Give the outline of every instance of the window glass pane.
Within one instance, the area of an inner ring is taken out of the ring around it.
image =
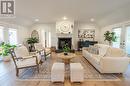
[[[114,28],[113,31],[113,33],[114,31],[117,38],[116,42],[113,42],[113,47],[118,48],[120,48],[121,36],[121,28]]]
[[[51,47],[51,32],[49,32],[49,47]]]
[[[15,29],[9,28],[9,43],[13,45],[13,44],[17,44],[17,30]]]
[[[0,26],[0,43],[4,41],[3,32],[4,27]]]
[[[51,47],[51,32],[46,31],[42,30],[42,38],[41,42],[42,42],[44,47]]]
[[[128,54],[129,56],[130,54],[130,26],[127,26],[126,29],[126,51]]]

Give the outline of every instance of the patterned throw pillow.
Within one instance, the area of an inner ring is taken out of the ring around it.
[[[98,47],[93,46],[89,46],[88,52],[94,54],[98,55],[99,54],[99,50]]]

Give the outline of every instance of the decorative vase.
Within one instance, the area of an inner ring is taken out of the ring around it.
[[[2,60],[5,62],[9,62],[11,60],[10,57],[11,56],[6,56],[2,57]]]
[[[64,55],[68,55],[68,53],[66,52],[64,52]]]
[[[112,46],[112,41],[109,41],[109,46]]]

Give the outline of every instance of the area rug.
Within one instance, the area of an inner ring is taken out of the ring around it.
[[[49,58],[41,65],[40,66],[39,70],[40,68],[39,74],[36,68],[31,68],[22,70],[17,79],[18,80],[33,80],[38,81],[36,80],[41,81],[50,81],[51,79],[51,68],[53,64],[54,60],[51,60],[53,59],[49,57]],[[73,62],[77,62],[81,63],[84,68],[84,77],[85,81],[93,80],[104,81],[120,81],[120,78],[118,78],[118,74],[102,74],[95,69],[85,58],[79,55],[76,55],[78,56],[74,58],[70,61]],[[67,65],[65,65],[65,79],[69,79],[70,73],[69,64]],[[54,61],[57,62],[61,62],[63,61],[59,58],[58,58]]]

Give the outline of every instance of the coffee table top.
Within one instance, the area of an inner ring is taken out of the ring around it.
[[[60,58],[66,59],[70,59],[76,56],[75,53],[68,53],[68,55],[64,55],[64,53],[60,53],[56,55]]]

